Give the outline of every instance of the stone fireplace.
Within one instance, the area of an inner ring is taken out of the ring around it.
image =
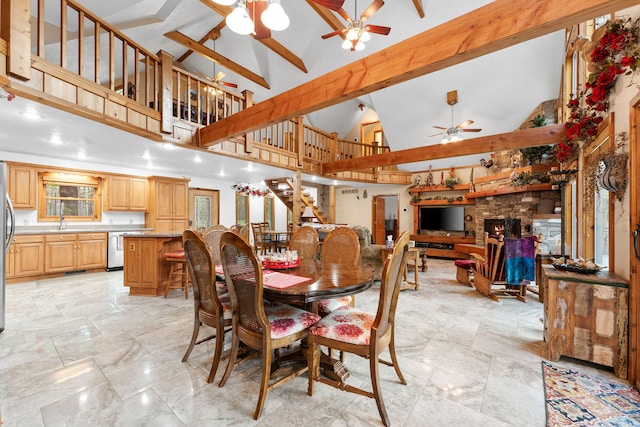
[[[490,235],[502,235],[506,238],[517,238],[521,237],[521,219],[505,218],[484,218],[484,231]]]

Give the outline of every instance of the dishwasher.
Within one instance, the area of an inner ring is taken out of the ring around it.
[[[124,261],[124,252],[123,235],[127,232],[120,231],[118,232],[108,232],[107,253],[107,271],[122,270]]]

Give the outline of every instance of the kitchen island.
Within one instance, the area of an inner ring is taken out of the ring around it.
[[[174,233],[160,233],[146,232],[139,234],[124,234],[124,285],[130,287],[130,295],[158,296],[164,293],[164,288],[168,279],[170,265],[164,260],[163,253],[174,252],[182,249],[182,235]]]

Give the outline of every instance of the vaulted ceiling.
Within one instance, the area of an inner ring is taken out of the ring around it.
[[[306,0],[282,0],[281,4],[291,19],[291,26],[283,32],[272,32],[272,39],[262,40],[236,34],[223,24],[224,18],[210,0],[76,0],[152,52],[162,50],[171,54],[188,71],[210,75],[222,70],[227,74],[223,80],[239,84],[238,90],[251,90],[257,103],[266,100],[302,84],[492,2],[485,0],[448,1],[444,0],[388,0],[370,20],[372,24],[392,27],[388,37],[374,34],[363,51],[357,52],[341,49],[342,39],[336,36],[325,40],[320,37],[346,22],[339,16]],[[398,84],[305,115],[309,123],[326,131],[338,133],[341,138],[352,137],[360,122],[374,109],[382,124],[387,142],[393,151],[440,143],[441,136],[429,136],[438,132],[433,126],[450,126],[471,118],[482,131],[470,136],[481,137],[514,131],[541,102],[558,97],[564,48],[564,31],[556,31],[550,34]],[[186,55],[187,48],[174,37],[166,37],[167,33],[179,34],[196,41],[264,79],[269,89],[224,66],[224,60],[217,64],[197,53]],[[418,162],[401,165],[400,170],[425,170],[431,165],[435,168],[477,163],[487,152],[460,158]],[[345,0],[344,9],[352,16],[361,14],[371,1]],[[452,108],[446,103],[446,93],[452,90],[458,90],[459,102]],[[496,26],[517,24],[496,19],[486,25]],[[437,50],[440,46],[422,46],[421,49]],[[175,164],[175,173],[188,173]],[[521,2],[513,1],[514,9]],[[485,24],[469,22],[470,26]]]

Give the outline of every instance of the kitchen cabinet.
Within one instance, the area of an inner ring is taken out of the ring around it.
[[[149,184],[150,195],[149,200],[149,209],[145,216],[146,227],[153,228],[156,233],[181,233],[188,228],[188,179],[180,179],[160,177],[149,177]]]
[[[54,234],[45,236],[44,273],[51,273],[106,268],[106,233],[88,233],[66,234]]]
[[[169,263],[165,261],[163,254],[169,252],[175,252],[182,248],[182,234],[145,233],[144,234],[124,236],[124,286],[130,287],[130,295],[138,295],[155,296],[163,294],[169,275]]]
[[[37,174],[34,167],[10,164],[8,166],[8,192],[14,208],[18,210],[36,210],[37,179]]]
[[[12,244],[6,258],[7,260],[6,278],[8,279],[35,276],[43,274],[44,244],[44,237],[41,235],[31,235],[27,236],[15,236]]]
[[[542,265],[542,285],[545,289],[544,308],[544,337],[547,348],[547,359],[557,361],[562,355],[611,367],[619,378],[627,378],[628,348],[628,303],[629,291],[627,282],[611,273],[604,271],[589,275],[557,270],[550,265]]]
[[[147,179],[143,178],[123,176],[108,176],[105,180],[105,193],[104,210],[111,211],[148,211],[149,189],[149,183]]]

